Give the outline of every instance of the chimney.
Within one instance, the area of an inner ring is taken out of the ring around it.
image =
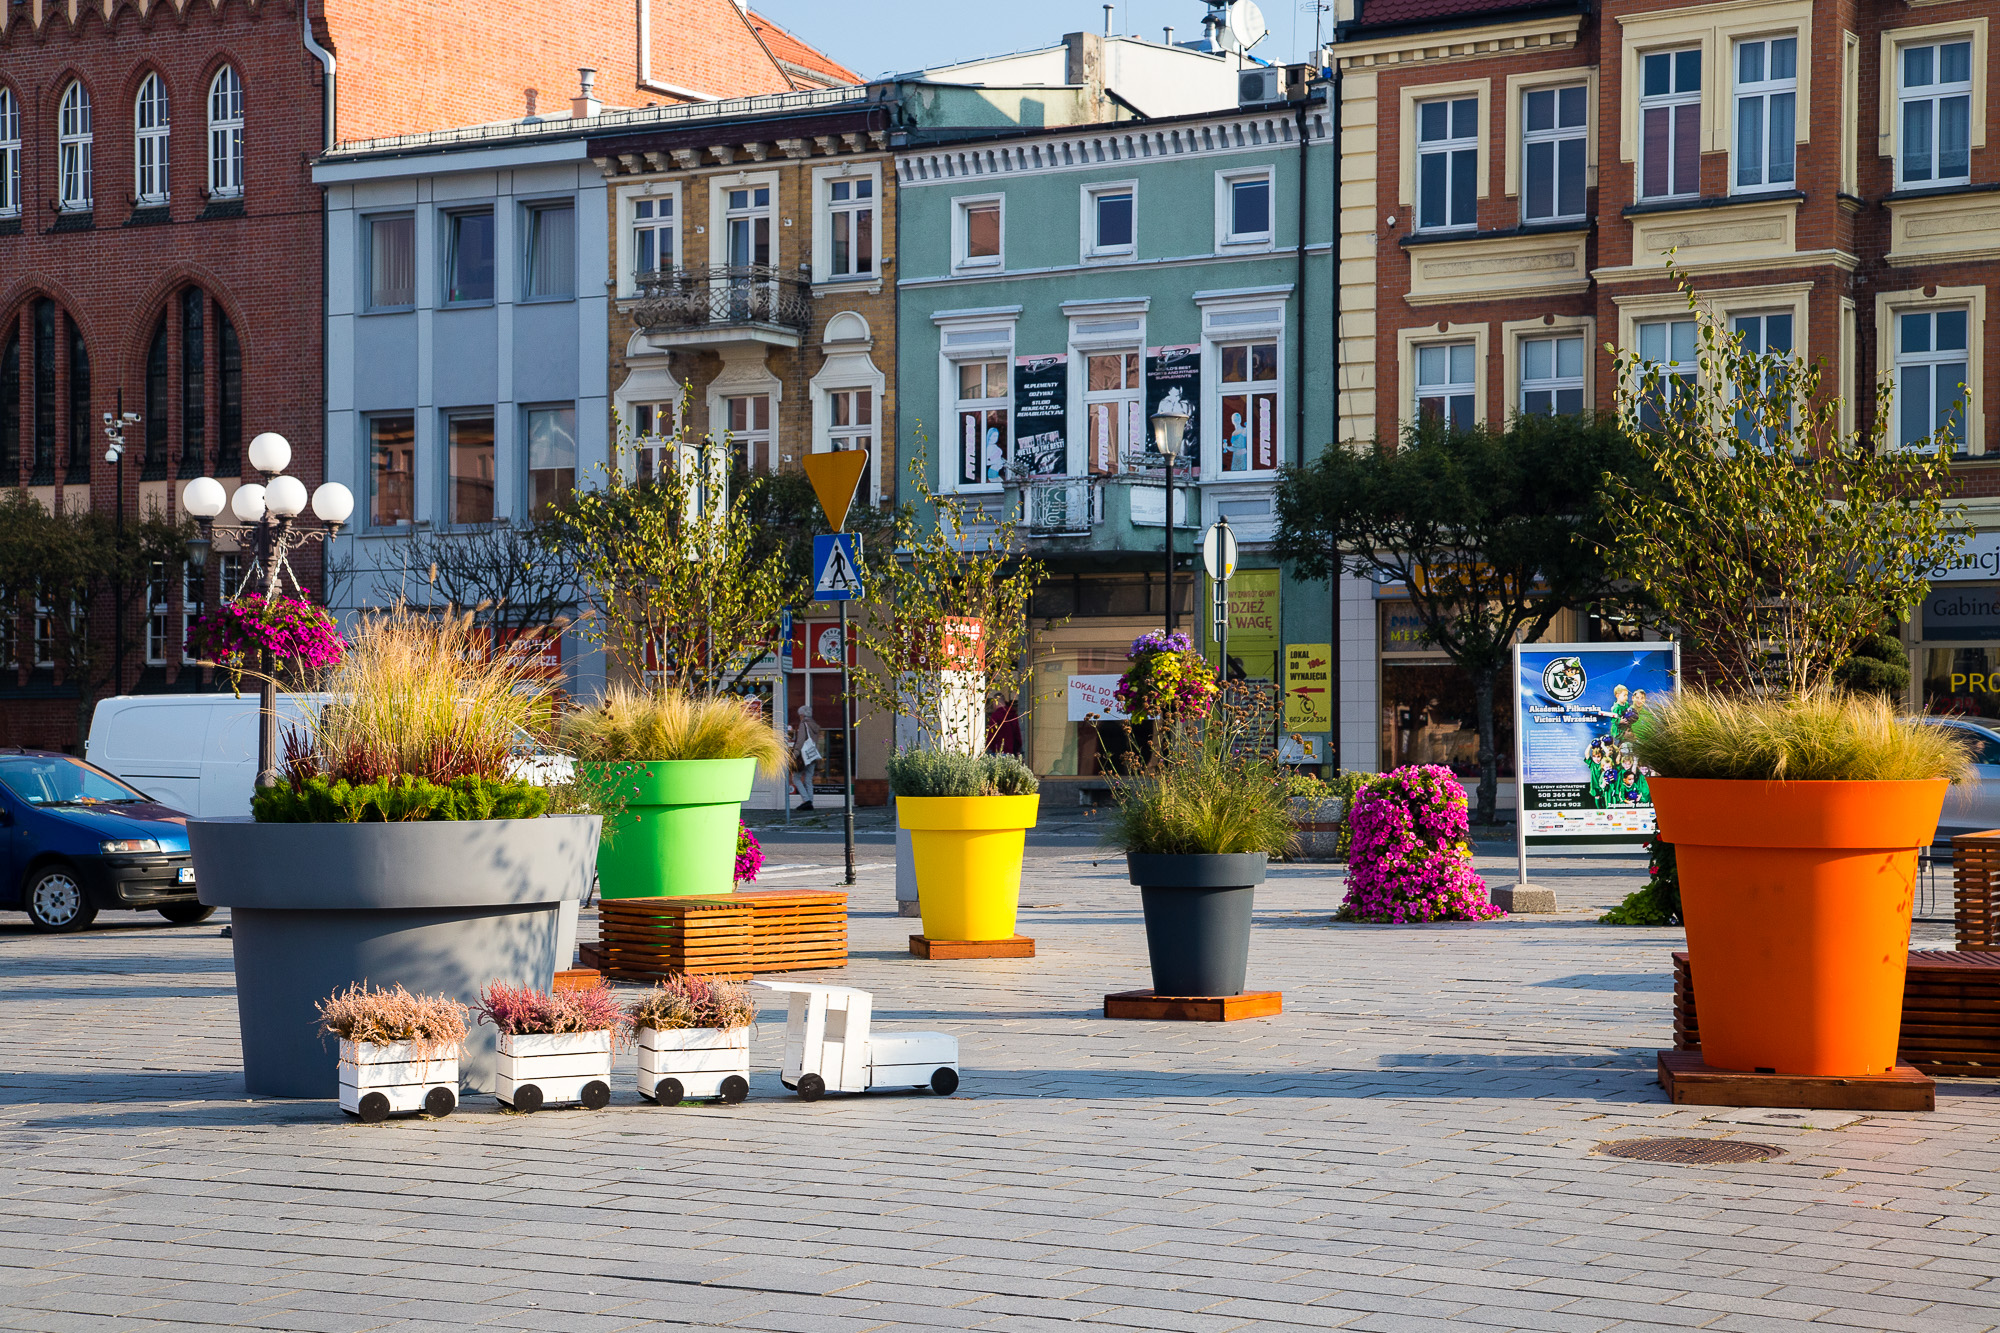
[[[1174,44],[1175,29],[1170,25],[1164,27],[1164,44],[1170,46]]]
[[[572,118],[586,118],[600,114],[603,104],[594,97],[594,84],[597,71],[591,68],[580,68],[580,94],[572,100]]]
[[[1104,13],[1104,35],[1108,37],[1114,35],[1114,17],[1115,5],[1106,2],[1102,6]]]
[[[1065,35],[1065,84],[1084,87],[1093,105],[1103,101],[1104,81],[1104,40],[1100,35],[1086,32],[1074,32]]]

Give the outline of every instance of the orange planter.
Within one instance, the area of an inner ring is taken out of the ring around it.
[[[1945,780],[1885,782],[1778,782],[1655,778],[1649,779],[1662,837],[1675,846],[1691,964],[1701,995],[1702,1059],[1713,1068],[1801,1075],[1848,1076],[1883,1073],[1895,1065],[1919,850],[1934,836],[1948,784]]]

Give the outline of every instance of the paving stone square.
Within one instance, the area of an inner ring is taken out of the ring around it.
[[[801,1102],[779,1085],[783,1008],[769,1001],[752,1041],[752,1097],[742,1105],[658,1109],[637,1097],[635,1058],[622,1055],[610,1108],[516,1115],[475,1093],[451,1117],[360,1126],[327,1102],[250,1100],[243,1095],[226,916],[193,928],[110,912],[86,935],[46,938],[0,916],[0,1328],[42,1332],[234,1328],[369,1333],[472,1328],[593,1333],[664,1327],[776,1330],[1351,1330],[1988,1329],[2000,1323],[2000,1081],[1942,1080],[1935,1114],[1779,1114],[1669,1106],[1653,1081],[1654,1052],[1671,1044],[1671,955],[1680,932],[1599,927],[1594,917],[1644,878],[1638,857],[1537,864],[1564,910],[1478,926],[1377,927],[1333,925],[1341,866],[1279,865],[1259,896],[1250,981],[1285,992],[1282,1016],[1225,1024],[1122,1022],[1099,1017],[1103,994],[1148,985],[1137,893],[1083,824],[1039,833],[1029,851],[1020,930],[1038,940],[1037,958],[923,963],[906,953],[915,922],[894,913],[892,845],[872,829],[859,849],[847,969],[802,975],[874,990],[878,1023],[956,1033],[964,1070],[958,1095],[874,1094]],[[1778,1145],[1775,1160],[1717,1169],[1619,1160],[1593,1152],[1603,1142],[1660,1135],[1712,1136]],[[768,886],[823,887],[839,880],[839,840],[803,827],[767,837]],[[1490,883],[1511,883],[1512,859],[1495,846],[1479,862]],[[1950,947],[1949,926],[1920,923],[1917,943]]]

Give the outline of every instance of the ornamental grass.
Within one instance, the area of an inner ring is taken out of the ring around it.
[[[1292,848],[1296,835],[1286,774],[1275,760],[1248,743],[1238,722],[1218,711],[1198,726],[1189,722],[1155,743],[1155,758],[1135,776],[1113,781],[1118,804],[1106,823],[1104,845],[1139,854],[1283,854]]]
[[[468,1033],[466,1007],[444,995],[417,995],[399,985],[392,989],[370,987],[360,982],[318,1004],[320,1031],[344,1040],[381,1045],[410,1043],[418,1060],[428,1060],[455,1052]]]
[[[767,778],[783,774],[789,754],[782,735],[765,719],[756,703],[734,695],[694,695],[677,689],[643,690],[622,684],[611,687],[595,705],[569,713],[562,722],[560,739],[576,759],[591,762],[662,762],[683,760],[754,759]]]
[[[1639,763],[1659,777],[1781,781],[1865,781],[1964,780],[1971,772],[1968,746],[1953,730],[1904,717],[1884,697],[1819,691],[1797,696],[1746,698],[1690,687],[1652,705],[1634,724],[1632,744]]]
[[[629,1003],[625,1012],[632,1027],[660,1030],[713,1029],[730,1030],[748,1026],[756,1020],[757,1010],[747,984],[697,975],[674,975]]]

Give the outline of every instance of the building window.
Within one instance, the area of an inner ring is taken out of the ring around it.
[[[1735,188],[1740,191],[1791,187],[1795,180],[1796,37],[1743,40],[1736,45],[1736,89]]]
[[[1585,195],[1588,104],[1587,85],[1526,91],[1523,95],[1522,220],[1532,223],[1584,217],[1586,212]]]
[[[206,602],[205,569],[188,560],[181,563],[182,576],[180,630],[179,642],[182,646],[181,661],[183,665],[196,665],[199,660],[185,649],[190,629],[197,615],[204,607]],[[224,583],[225,597],[229,586]]]
[[[1584,390],[1584,338],[1580,335],[1544,338],[1525,338],[1520,342],[1521,372],[1519,411],[1523,414],[1570,414],[1582,411]]]
[[[860,485],[860,493],[871,498],[878,495],[876,469],[874,391],[868,388],[830,391],[827,396],[829,413],[828,437],[831,451],[859,450],[868,456],[868,466]]]
[[[874,179],[833,180],[828,182],[829,276],[836,279],[871,276],[876,272]]]
[[[166,316],[164,311],[156,324],[146,358],[144,401],[144,444],[142,475],[151,478],[164,478],[167,473],[168,424],[169,344]]]
[[[1478,147],[1478,98],[1418,102],[1416,107],[1418,122],[1418,227],[1423,230],[1475,227]]]
[[[726,193],[725,226],[728,264],[735,268],[768,266],[771,262],[771,189],[767,186],[729,189]]]
[[[91,405],[91,365],[87,347],[81,331],[73,320],[65,315],[68,350],[68,444],[65,483],[83,484],[88,482],[93,439],[93,427]]]
[[[1087,190],[1087,241],[1086,254],[1091,257],[1131,256],[1135,248],[1134,189],[1129,186]]]
[[[21,212],[21,131],[18,101],[10,88],[0,86],[0,217],[18,217]]]
[[[375,527],[392,527],[411,523],[414,518],[414,466],[415,442],[414,417],[409,415],[372,417],[368,419],[369,443],[369,523]]]
[[[1968,354],[1968,312],[1962,309],[1898,313],[1896,317],[1895,392],[1897,397],[1895,439],[1900,447],[1922,446],[1936,431],[1945,431],[1954,451],[1964,449],[1963,415],[1969,397]]]
[[[1899,185],[1920,187],[1966,183],[1969,177],[1971,73],[1971,42],[1960,41],[1904,46],[1899,50],[1901,131],[1897,167]]]
[[[959,238],[957,262],[960,267],[1000,267],[1002,262],[1003,227],[1002,204],[997,200],[960,203],[957,218]]]
[[[1223,474],[1275,470],[1280,456],[1279,423],[1279,349],[1276,340],[1222,345],[1217,349],[1221,370],[1221,442],[1220,467]]]
[[[181,293],[181,384],[182,448],[179,474],[185,478],[200,477],[205,469],[205,296],[200,288],[189,287]]]
[[[92,130],[90,97],[80,82],[72,81],[61,97],[58,116],[58,206],[65,211],[86,211],[92,208],[92,158],[94,138]]]
[[[670,195],[659,197],[642,197],[633,201],[633,271],[635,278],[675,266],[676,199]]]
[[[1009,435],[1009,385],[1008,362],[1004,359],[962,362],[957,364],[956,437],[958,441],[956,479],[959,486],[1001,485],[1008,457]]]
[[[142,82],[135,101],[135,203],[139,206],[155,205],[166,202],[169,196],[168,154],[170,122],[168,98],[163,82],[157,74],[149,74]]]
[[[636,476],[641,483],[665,479],[665,465],[673,447],[672,440],[677,431],[678,414],[674,403],[637,403],[632,407],[634,431]]]
[[[775,473],[774,441],[771,418],[771,399],[768,394],[730,396],[724,399],[724,424],[732,446],[732,469],[760,475]]]
[[[571,203],[532,205],[528,210],[528,234],[526,300],[573,299],[576,290],[575,209]]]
[[[1415,354],[1416,379],[1415,408],[1418,421],[1445,423],[1455,429],[1469,429],[1475,421],[1476,350],[1472,342],[1419,346]]]
[[[446,271],[445,298],[446,303],[480,303],[492,301],[494,296],[494,218],[490,209],[447,215]]]
[[[1794,348],[1794,315],[1788,312],[1774,314],[1736,315],[1731,320],[1732,332],[1739,337],[1741,350],[1746,354],[1775,356],[1788,359]],[[1734,415],[1738,438],[1764,449],[1774,448],[1776,441],[1749,411],[1740,410]],[[1766,365],[1763,370],[1764,380],[1757,388],[1766,394],[1777,394],[1783,387],[1775,378],[1783,372],[1778,367]]]
[[[209,195],[213,198],[239,197],[243,191],[244,145],[244,104],[241,80],[234,68],[226,65],[212,79],[208,97]]]
[[[1226,179],[1226,223],[1225,244],[1254,244],[1269,243],[1272,239],[1271,179],[1267,173],[1254,176],[1231,177]]]
[[[368,220],[369,248],[369,309],[410,309],[414,304],[415,287],[414,218],[409,215],[372,218]]]
[[[575,491],[577,470],[576,413],[573,407],[530,409],[526,415],[528,442],[531,518],[540,519],[549,515]]]
[[[1110,475],[1122,471],[1128,455],[1144,449],[1147,436],[1143,417],[1142,354],[1136,351],[1092,353],[1085,357],[1085,405],[1088,466],[1091,475]],[[1060,465],[1047,471],[1058,474],[1067,469]]]
[[[32,637],[35,668],[47,669],[54,667],[55,656],[56,618],[52,607],[38,596],[34,603]]]
[[[1641,199],[1658,199],[1696,196],[1699,191],[1699,169],[1701,101],[1701,51],[1697,49],[1646,54],[1641,60]]]
[[[55,463],[57,386],[56,363],[56,308],[52,299],[40,298],[34,302],[32,309],[34,368],[33,404],[34,452],[31,484],[53,484]]]
[[[146,661],[149,666],[165,666],[167,658],[170,615],[170,582],[167,564],[163,561],[152,561],[149,566],[146,587],[147,622],[146,629]]]
[[[21,348],[18,327],[8,329],[4,345],[0,347],[0,487],[11,488],[18,483],[21,458],[20,414],[21,410]]]
[[[447,450],[449,477],[449,522],[455,525],[492,523],[495,513],[495,437],[493,416],[486,414],[474,416],[451,416],[447,423]]]
[[[218,389],[219,424],[217,469],[221,475],[234,476],[240,472],[242,433],[242,355],[237,333],[232,322],[218,304],[215,312],[221,373]]]
[[[1658,368],[1662,377],[1657,393],[1646,395],[1639,405],[1639,417],[1642,427],[1657,429],[1662,426],[1661,397],[1669,399],[1676,408],[1691,401],[1697,372],[1696,348],[1698,327],[1692,318],[1640,322],[1636,328],[1639,356],[1644,365]]]

